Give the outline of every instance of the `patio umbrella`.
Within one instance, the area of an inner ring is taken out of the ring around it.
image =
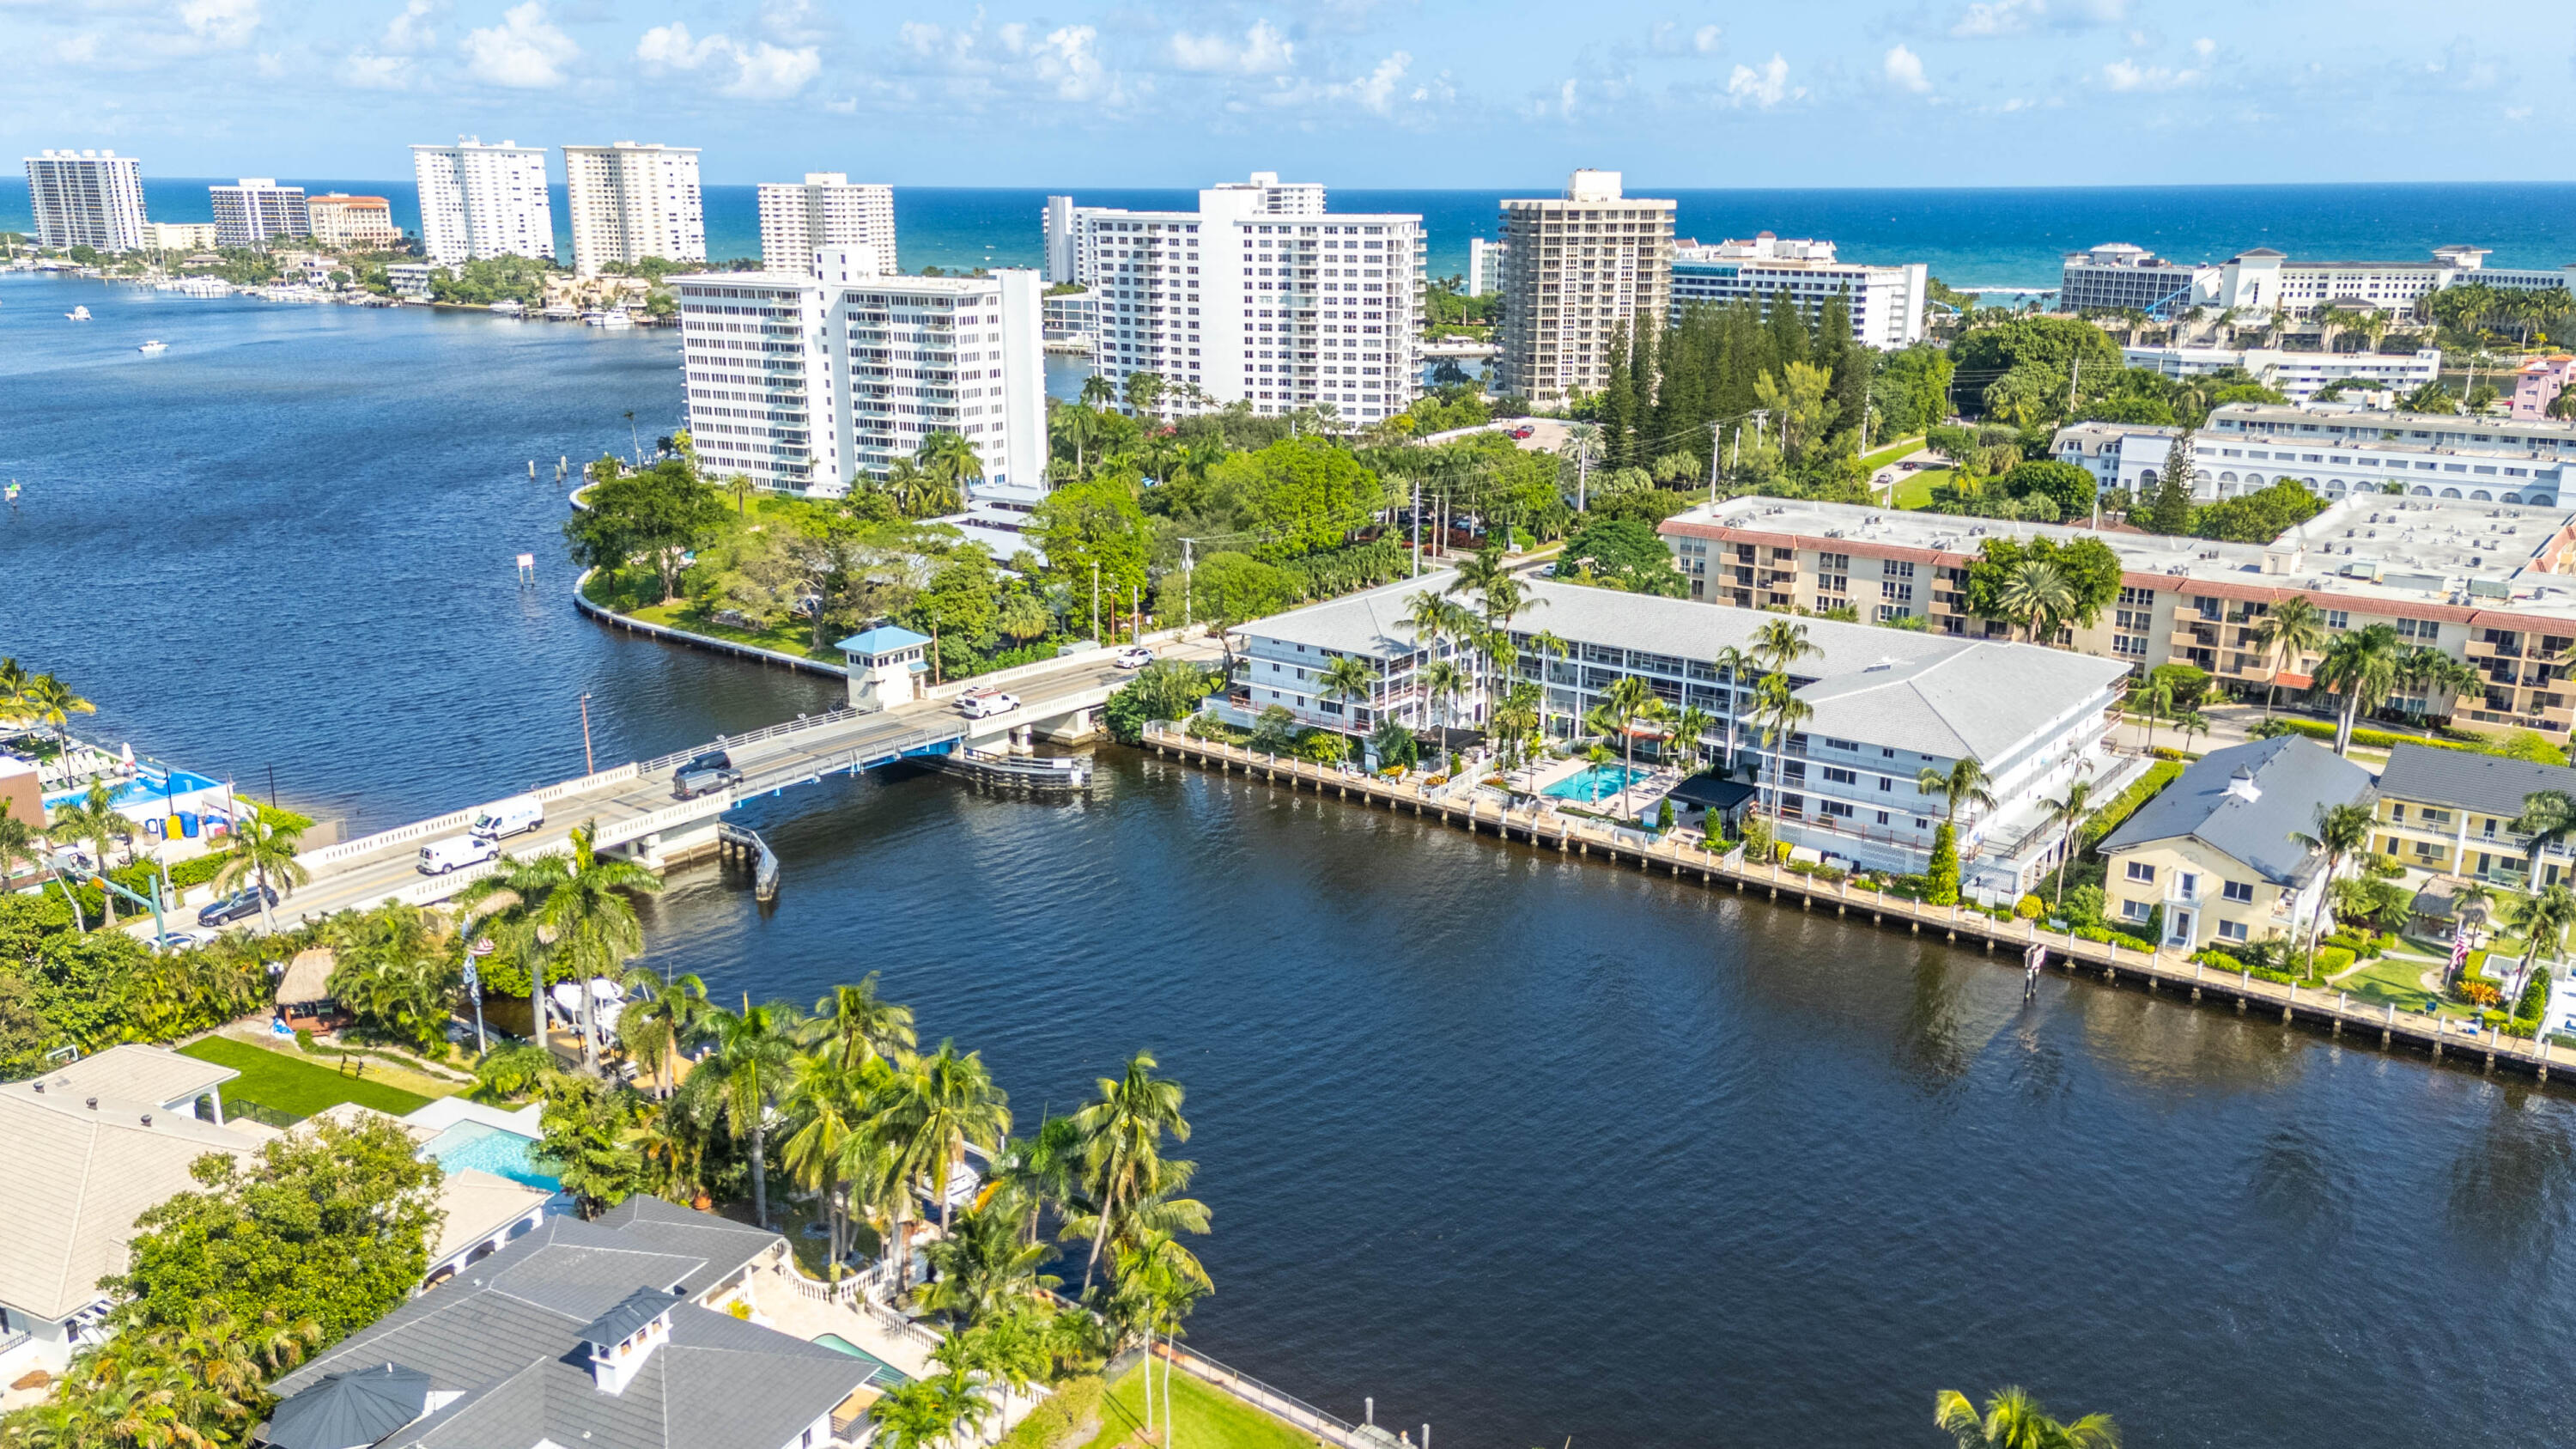
[[[431,1384],[427,1374],[389,1363],[379,1367],[328,1375],[278,1405],[264,1441],[275,1449],[367,1449],[422,1415]]]

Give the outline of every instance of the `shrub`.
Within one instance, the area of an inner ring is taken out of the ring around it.
[[[2084,833],[2086,849],[2092,848],[2181,775],[2184,766],[2174,761],[2158,761],[2144,775],[2104,806],[2086,827]]]
[[[2356,951],[2346,946],[2327,946],[2316,953],[2315,970],[2319,975],[2331,974],[2351,966],[2357,958]]]
[[[2401,742],[2435,748],[2471,752],[2490,752],[2479,741],[2446,739],[2425,735],[2356,727],[2352,737],[2352,744],[2375,748],[2386,748]],[[2334,726],[2324,722],[2276,717],[2273,728],[2276,733],[2297,733],[2313,739],[2332,742]]]
[[[2467,1004],[2480,1007],[2490,1007],[2499,1004],[2502,999],[2501,990],[2483,981],[2464,980],[2455,987],[2457,997]]]
[[[1004,1443],[1024,1449],[1060,1449],[1076,1440],[1076,1432],[1094,1424],[1105,1394],[1105,1385],[1099,1377],[1085,1374],[1058,1385],[1053,1394],[1038,1404]]]
[[[1656,817],[1656,826],[1658,830],[1669,831],[1675,826],[1675,813],[1671,800],[1667,797],[1660,802]]]
[[[1955,828],[1946,820],[1937,827],[1926,873],[1927,887],[1924,899],[1934,905],[1955,905],[1959,899],[1959,863],[1956,845]]]
[[[2038,895],[2025,893],[2016,904],[2013,913],[2018,919],[2035,920],[2045,913],[2047,907]]]

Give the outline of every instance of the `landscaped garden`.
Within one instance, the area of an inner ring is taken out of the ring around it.
[[[209,1036],[180,1048],[182,1054],[236,1070],[242,1075],[222,1088],[228,1110],[239,1110],[245,1106],[266,1111],[242,1111],[245,1116],[273,1115],[295,1122],[347,1101],[399,1117],[426,1105],[432,1098],[370,1079],[366,1072],[382,1073],[387,1068],[365,1065],[366,1057],[345,1057],[343,1067],[327,1066],[224,1036]]]

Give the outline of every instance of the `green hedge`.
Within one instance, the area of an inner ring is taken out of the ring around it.
[[[2175,762],[2161,761],[2149,768],[2146,774],[2101,808],[2084,829],[2085,848],[2092,848],[2183,773],[2184,765]]]
[[[2327,946],[2316,953],[2316,968],[2319,974],[2330,974],[2351,966],[2357,958],[2353,950],[2340,946]]]
[[[2429,736],[2356,727],[2350,743],[2372,748],[2386,748],[2402,743],[2441,749],[2478,753],[2488,752],[2485,745],[2479,741],[2446,739]],[[2276,723],[2304,736],[2331,743],[2336,728],[2331,724],[2276,716]]]

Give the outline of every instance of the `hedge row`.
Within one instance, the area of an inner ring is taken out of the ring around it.
[[[2161,761],[2149,768],[2148,772],[2100,809],[2086,826],[2084,843],[2086,848],[2092,848],[2183,773],[2184,765],[2175,762]]]
[[[2383,749],[2402,743],[2441,749],[2475,753],[2489,752],[2481,741],[2446,739],[2428,736],[2357,727],[2351,737],[2351,744]],[[2331,743],[2336,730],[2333,724],[2276,716],[2276,723],[2306,737]]]

